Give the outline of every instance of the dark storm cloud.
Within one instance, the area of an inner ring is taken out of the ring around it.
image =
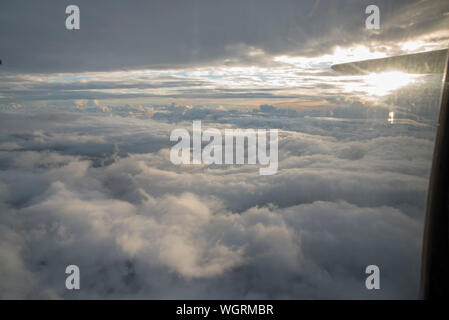
[[[449,17],[443,15],[449,6],[447,1],[398,1],[387,0],[375,2],[381,8],[382,28],[379,33],[367,33],[364,27],[365,14],[364,10],[371,1],[176,1],[75,1],[81,12],[81,28],[78,32],[65,30],[65,8],[74,1],[20,1],[2,1],[0,5],[0,54],[4,64],[2,70],[12,72],[76,72],[96,70],[111,70],[149,67],[154,68],[172,68],[223,62],[248,64],[267,63],[264,59],[249,56],[247,51],[253,48],[261,49],[268,55],[281,54],[314,55],[330,52],[336,45],[344,46],[379,39],[385,43],[434,31],[442,28]]]

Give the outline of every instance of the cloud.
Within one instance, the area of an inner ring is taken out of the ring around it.
[[[435,42],[447,41],[448,34],[444,32],[448,17],[444,14],[448,8],[447,1],[377,1],[382,13],[381,28],[378,33],[367,32],[364,27],[365,14],[364,10],[371,2],[365,1],[356,4],[350,1],[337,3],[285,1],[274,3],[270,1],[242,1],[236,2],[206,1],[178,1],[168,4],[164,1],[145,1],[135,0],[132,5],[117,1],[77,1],[81,14],[81,30],[69,31],[64,28],[66,2],[48,1],[37,3],[31,3],[24,1],[2,2],[0,18],[4,27],[0,33],[2,41],[2,69],[13,72],[74,72],[148,68],[164,69],[219,63],[236,64],[266,64],[270,61],[267,57],[276,55],[311,56],[331,52],[337,46],[347,47],[356,44],[377,44],[394,47],[396,51],[400,50],[400,44],[406,39],[415,40],[427,35]]]
[[[0,152],[0,185],[2,242],[0,266],[2,277],[0,295],[4,297],[41,298],[253,298],[417,298],[423,219],[432,148],[433,128],[424,126],[417,130],[410,124],[391,126],[373,118],[371,122],[344,122],[294,116],[285,126],[286,116],[274,114],[269,118],[251,110],[246,124],[255,128],[267,126],[284,127],[279,134],[279,172],[272,176],[259,176],[257,166],[174,166],[169,161],[169,131],[180,126],[191,127],[190,121],[176,123],[86,112],[41,112],[37,113],[2,113],[2,120],[15,126],[1,131],[1,140],[11,144]],[[374,293],[364,288],[364,268],[370,264],[380,265],[382,275],[381,290]],[[70,264],[79,265],[82,276],[82,289],[75,293],[64,289],[65,267]],[[207,120],[203,125],[222,129],[240,124],[242,113],[229,112],[217,122]]]

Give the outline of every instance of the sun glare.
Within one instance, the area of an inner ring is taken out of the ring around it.
[[[370,74],[365,77],[365,82],[367,86],[368,92],[370,94],[381,96],[387,95],[393,91],[410,84],[419,76],[402,72],[386,72],[384,73],[376,73]]]
[[[358,91],[365,92],[370,95],[377,96],[383,96],[387,95],[396,90],[403,87],[415,82],[419,75],[406,73],[397,71],[393,71],[391,72],[376,73],[372,73],[362,76],[356,78],[354,83],[352,83],[347,87],[348,91]]]

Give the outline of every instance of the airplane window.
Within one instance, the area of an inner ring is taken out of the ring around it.
[[[0,299],[416,299],[420,297],[421,266],[429,187],[440,114],[449,43],[449,1],[441,1],[281,1],[76,1],[76,5],[58,1],[16,1],[0,2]]]

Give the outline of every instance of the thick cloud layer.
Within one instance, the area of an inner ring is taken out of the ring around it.
[[[169,131],[179,127],[191,128],[190,116],[182,119],[175,107],[158,108],[168,116],[176,113],[177,123],[147,118],[137,119],[120,113],[27,111],[1,112],[0,117],[0,257],[0,297],[5,298],[287,298],[417,298],[418,289],[423,219],[435,128],[411,123],[390,125],[385,118],[325,118],[291,117],[266,106],[247,115],[233,111],[204,112],[203,128],[212,127],[222,129],[230,127],[279,128],[279,172],[272,176],[260,176],[257,166],[248,165],[234,166],[172,165],[169,160]],[[65,266],[75,264],[81,268],[81,290],[74,292],[65,289]],[[365,266],[377,264],[381,270],[381,291],[368,291],[365,287]]]

